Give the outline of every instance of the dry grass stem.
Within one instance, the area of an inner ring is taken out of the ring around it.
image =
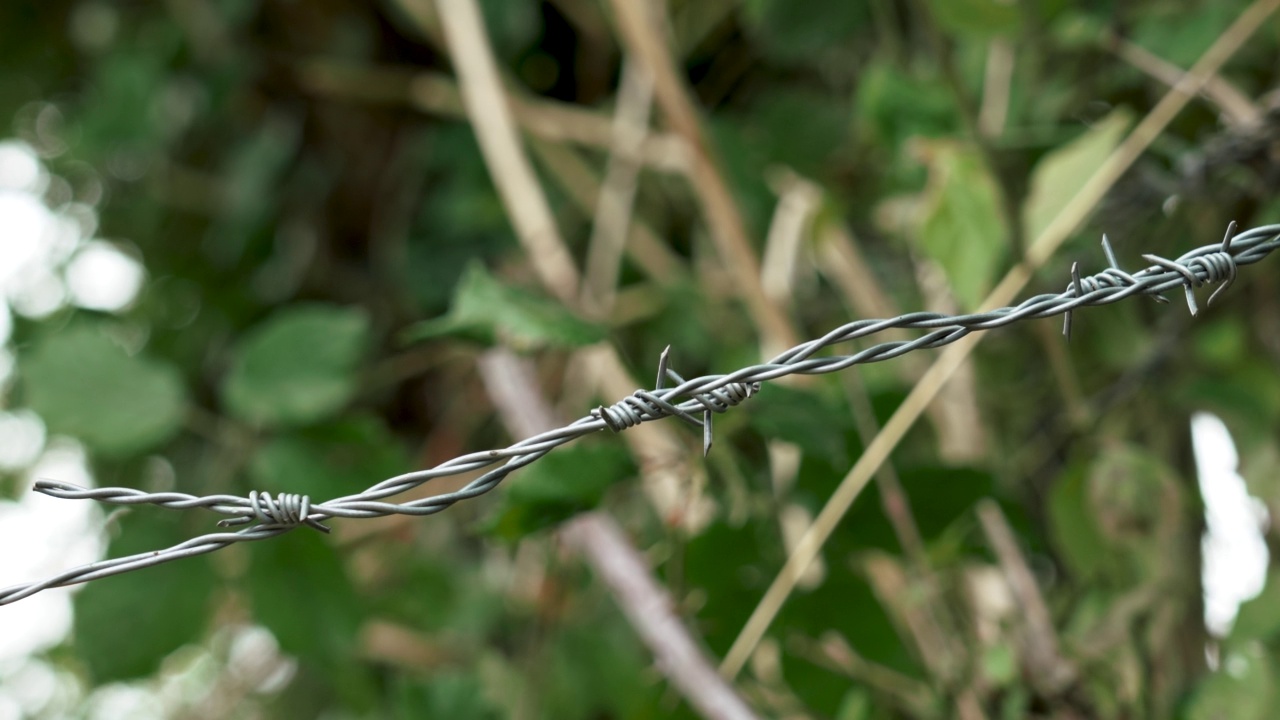
[[[1236,127],[1257,127],[1261,122],[1264,112],[1234,85],[1216,73],[1208,78],[1199,92],[1203,97],[1217,106],[1227,124]],[[1113,36],[1108,47],[1120,58],[1134,67],[1170,87],[1176,86],[1186,74],[1183,70],[1139,45],[1119,36]]]
[[[882,507],[904,552],[919,573],[928,571],[928,559],[923,539],[912,512],[909,499],[891,462],[886,461],[877,471],[876,480],[880,490]],[[864,382],[858,372],[842,373],[842,380],[859,435],[865,442],[879,434],[880,429]]]
[[[616,602],[655,657],[659,669],[688,702],[707,718],[746,720],[757,717],[730,685],[717,675],[710,658],[694,640],[673,609],[677,605],[670,595],[654,578],[639,552],[631,545],[620,527],[605,513],[591,512],[579,515],[562,528],[561,537],[581,554],[601,581],[610,589]],[[487,351],[479,367],[481,376],[500,417],[514,437],[526,437],[545,432],[562,424],[549,403],[538,391],[531,363],[503,348]]]
[[[1007,39],[997,38],[989,43],[984,78],[982,99],[976,123],[979,135],[985,138],[996,139],[1003,133],[1008,113],[1015,56],[1013,46]]]
[[[613,127],[613,147],[595,208],[592,234],[590,239],[581,301],[584,312],[596,318],[608,317],[615,301],[619,269],[630,226],[640,170],[638,153],[647,135],[653,95],[653,83],[646,70],[632,60],[623,64]]]
[[[816,184],[789,171],[783,171],[773,183],[779,197],[766,237],[762,266],[761,285],[767,299],[782,307],[793,305],[796,293],[796,283],[804,242],[810,231],[812,223],[821,206],[822,190]]]
[[[866,262],[858,248],[856,239],[837,221],[826,222],[819,230],[818,268],[840,292],[851,317],[886,318],[902,315],[901,310],[880,286],[877,275]],[[972,457],[976,446],[972,443],[973,427],[979,415],[972,373],[952,379],[926,411],[938,437],[940,452],[944,458],[953,459]],[[910,354],[899,359],[895,365],[904,383],[914,385],[927,370],[929,364],[922,355]],[[911,338],[911,332],[893,329],[881,336],[886,340],[906,340]],[[864,435],[868,441],[872,435]]]
[[[1025,670],[1032,684],[1044,693],[1052,695],[1063,689],[1076,678],[1076,670],[1060,655],[1060,645],[1050,613],[1033,574],[1017,544],[1016,536],[999,508],[993,501],[985,500],[976,509],[985,535],[997,557],[1005,578],[1022,613],[1022,646],[1020,655],[1026,665]]]
[[[452,78],[442,73],[409,68],[354,64],[349,62],[317,58],[298,61],[293,67],[298,84],[307,93],[341,101],[377,104],[406,105],[424,113],[451,118],[465,118],[466,114],[459,88]],[[508,87],[508,103],[517,123],[528,133],[546,140],[571,143],[600,150],[609,150],[613,142],[610,116],[582,107],[543,98],[526,97]],[[669,133],[654,132],[647,135],[635,154],[644,167],[668,173],[685,174],[689,166],[688,151],[684,140]]]
[[[689,179],[702,207],[721,261],[726,265],[761,337],[766,357],[798,343],[798,337],[790,321],[778,306],[767,299],[759,283],[760,269],[737,204],[711,153],[690,91],[677,68],[654,13],[657,6],[650,0],[611,0],[619,31],[630,56],[645,66],[653,77],[657,101],[674,132],[686,141],[691,153]]]
[[[702,717],[720,720],[747,720],[758,717],[728,683],[718,676],[706,653],[694,642],[673,610],[674,604],[667,592],[657,584],[640,554],[630,545],[622,531],[612,519],[601,513],[586,513],[569,522],[562,532],[563,537],[589,561],[596,574],[612,592],[613,597],[654,654],[659,669]]]
[[[541,166],[550,177],[562,189],[569,200],[586,216],[591,216],[599,203],[602,180],[598,172],[582,159],[572,147],[540,140],[531,140],[530,147]],[[684,259],[675,254],[651,226],[633,213],[624,249],[628,258],[654,282],[665,284],[688,276]]]
[[[579,284],[578,272],[557,228],[548,204],[521,144],[476,0],[437,0],[437,9],[458,77],[463,100],[490,173],[532,266],[548,291],[566,303],[572,303]]]
[[[544,288],[575,310],[580,287],[578,272],[561,239],[544,194],[525,155],[509,109],[476,0],[439,0],[437,8],[459,77],[462,96],[474,126],[482,153],[524,248]],[[650,424],[650,433],[627,432],[626,437],[635,452],[639,445],[645,451],[637,455],[649,494],[661,516],[680,527],[695,528],[708,522],[714,506],[701,490],[705,475],[687,472],[673,477],[670,469],[687,470],[684,449],[666,427]],[[622,397],[640,385],[631,377],[611,347],[598,346],[585,352],[587,366],[607,391],[605,397]],[[702,483],[694,482],[690,478],[704,477]]]

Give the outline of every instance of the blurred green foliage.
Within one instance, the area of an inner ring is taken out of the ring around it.
[[[607,318],[583,319],[537,284],[466,120],[449,107],[453,70],[431,2],[184,0],[155,4],[84,1],[0,6],[0,114],[52,173],[43,199],[63,217],[94,216],[88,233],[129,243],[149,273],[140,297],[117,314],[63,307],[15,320],[10,406],[34,409],[50,430],[84,444],[99,482],[195,493],[296,492],[321,500],[509,439],[474,365],[485,347],[511,347],[533,361],[544,392],[575,418],[606,398],[582,397],[573,351],[607,341],[642,379],[668,343],[681,373],[726,372],[758,357],[756,329],[726,276],[690,181],[658,167],[641,172],[635,214],[678,264],[679,277],[654,276],[633,256],[622,264],[618,304]],[[1199,579],[1202,525],[1186,421],[1198,409],[1218,413],[1236,434],[1250,490],[1274,516],[1280,511],[1280,288],[1272,261],[1247,269],[1223,302],[1192,321],[1183,310],[1137,299],[1077,313],[1073,344],[1063,347],[1053,320],[995,331],[946,402],[973,410],[967,420],[931,413],[892,454],[893,481],[876,480],[823,548],[821,570],[791,597],[738,686],[765,717],[944,718],[963,707],[989,717],[1273,717],[1280,645],[1276,570],[1225,639],[1206,636]],[[713,458],[698,466],[696,432],[686,432],[691,494],[716,508],[706,527],[680,528],[654,510],[640,476],[647,465],[612,435],[555,451],[483,497],[428,518],[336,521],[333,539],[305,532],[93,583],[76,594],[74,633],[46,657],[78,678],[84,694],[115,680],[156,687],[190,645],[216,647],[226,627],[263,625],[298,666],[283,686],[210,682],[240,717],[643,718],[692,716],[601,584],[560,548],[555,525],[593,507],[617,516],[676,599],[676,610],[715,657],[727,650],[795,542],[795,518],[813,518],[867,444],[857,412],[883,424],[920,375],[910,357],[864,370],[865,390],[834,377],[773,387],[718,422]],[[803,233],[788,310],[806,338],[846,322],[855,308],[821,250],[842,229],[886,300],[904,311],[975,307],[1168,87],[1123,51],[1129,41],[1177,69],[1189,67],[1248,5],[1242,0],[1022,3],[999,0],[672,0],[666,6],[677,54],[758,253],[791,177],[815,182],[820,206]],[[1027,290],[1060,291],[1075,259],[1088,274],[1105,267],[1096,239],[1105,230],[1130,270],[1144,251],[1171,256],[1214,240],[1233,217],[1245,227],[1277,221],[1277,20],[1271,19],[1218,78],[1260,115],[1246,124],[1211,93],[1192,101]],[[623,54],[608,6],[587,0],[482,2],[499,63],[520,98],[576,106],[552,142],[580,167],[533,156],[571,254],[584,265],[592,226],[573,188],[595,197],[608,155],[573,123],[609,124]],[[997,500],[1042,595],[1070,678],[1053,686],[1034,673],[1022,607],[1000,581],[1000,563],[973,509],[988,497]],[[112,523],[110,556],[164,547],[213,529],[205,513],[142,507]],[[142,471],[157,462],[174,470],[165,485]]]

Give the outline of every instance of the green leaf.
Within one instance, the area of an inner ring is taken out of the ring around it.
[[[405,472],[410,463],[403,449],[378,418],[362,416],[306,429],[276,437],[257,451],[250,463],[249,472],[257,490],[306,494],[319,501],[355,493],[383,479]]]
[[[1024,233],[1032,243],[1081,189],[1120,142],[1131,122],[1130,114],[1124,110],[1116,110],[1092,127],[1078,138],[1047,154],[1038,162],[1031,175],[1030,188],[1023,210]]]
[[[964,309],[975,309],[989,290],[1004,250],[1007,231],[1000,209],[998,190],[976,149],[949,141],[933,141],[924,145],[930,178],[923,197],[923,218],[918,232],[922,249],[942,267],[957,299]]]
[[[636,471],[629,454],[622,446],[614,444],[575,446],[558,450],[545,456],[511,478],[498,509],[486,524],[485,531],[508,540],[515,540],[535,531],[554,525],[579,512],[590,509],[598,505],[608,487]]]
[[[103,683],[136,679],[156,673],[166,656],[184,645],[199,642],[204,636],[214,575],[207,558],[195,557],[92,582],[76,595],[73,636],[78,656],[84,660],[95,682]],[[111,543],[109,557],[113,558],[162,549],[190,539],[191,534],[183,528],[178,515],[147,511],[122,516],[120,536]]]
[[[985,39],[995,36],[1012,34],[1018,30],[1021,19],[1020,9],[1018,3],[1005,0],[931,0],[932,12],[939,26],[949,32],[975,39]]]
[[[658,704],[662,685],[645,680],[652,657],[640,647],[634,632],[612,607],[593,612],[585,607],[559,626],[553,638],[549,638],[544,651],[545,665],[541,690],[545,709],[551,710],[544,717],[569,718],[632,718],[655,717],[652,710]]]
[[[900,149],[910,137],[938,137],[954,133],[958,128],[958,114],[954,100],[942,79],[936,76],[905,73],[893,64],[885,61],[872,61],[861,75],[855,105],[856,117],[871,136],[867,143],[878,149],[888,148],[894,157],[900,156]]]
[[[850,412],[839,403],[831,401],[829,395],[773,385],[754,399],[751,404],[750,423],[761,435],[797,444],[807,455],[820,458],[833,467],[844,469],[848,463],[848,449],[846,443],[846,433],[851,429]]]
[[[501,718],[501,714],[487,698],[486,688],[481,684],[479,676],[446,672],[432,676],[431,681],[413,680],[398,674],[394,693],[395,711],[393,717],[405,720],[424,718],[453,718],[459,720],[484,720]]]
[[[140,354],[130,355],[99,328],[88,324],[77,324],[64,331],[40,338],[20,362],[25,402],[40,415],[51,431],[77,437],[93,449],[109,456],[127,456],[153,447],[172,437],[181,427],[186,399],[182,379],[176,368]]]
[[[413,325],[404,331],[402,338],[408,342],[444,336],[464,337],[488,345],[501,344],[524,351],[550,346],[577,347],[593,344],[605,339],[605,332],[599,327],[578,318],[558,303],[502,284],[493,278],[479,262],[469,265],[457,287],[450,312],[443,317]]]
[[[1193,350],[1196,358],[1207,365],[1225,371],[1230,371],[1234,365],[1247,355],[1249,342],[1248,330],[1243,319],[1239,317],[1218,317],[1212,322],[1199,325],[1193,339]]]
[[[871,24],[868,9],[864,3],[852,2],[831,3],[820,0],[748,0],[744,5],[743,20],[753,40],[769,60],[782,64],[794,64],[817,65],[830,59],[831,53],[847,52],[856,41],[859,32]]]
[[[1087,493],[1085,472],[1083,466],[1077,466],[1062,475],[1052,488],[1048,504],[1048,512],[1050,536],[1057,550],[1067,566],[1076,577],[1085,582],[1096,580],[1103,572],[1109,556],[1107,542],[1095,524]]]
[[[1180,67],[1191,67],[1238,16],[1242,8],[1234,3],[1203,2],[1166,4],[1154,3],[1143,12],[1135,14],[1131,37],[1133,42],[1167,62]]]
[[[808,90],[790,87],[783,87],[760,95],[753,104],[748,128],[751,144],[757,146],[770,164],[783,164],[808,177],[822,177],[847,143],[853,125],[846,105],[833,103],[828,95]],[[793,132],[797,116],[805,118],[805,133]]]
[[[980,662],[983,676],[997,687],[1005,687],[1014,683],[1018,677],[1018,658],[1015,650],[1008,642],[1001,642],[981,650]]]
[[[1268,575],[1264,588],[1258,595],[1240,605],[1236,619],[1230,633],[1230,638],[1234,641],[1253,640],[1268,641],[1280,631],[1280,573],[1273,569]]]
[[[251,546],[252,558],[247,577],[254,618],[273,633],[283,650],[324,675],[337,693],[351,705],[372,703],[373,689],[370,679],[356,658],[358,630],[364,619],[365,610],[341,562],[319,533],[304,528]]]
[[[868,720],[873,717],[874,702],[868,691],[859,687],[854,687],[847,691],[842,699],[834,720]]]
[[[255,424],[277,426],[304,424],[322,419],[342,409],[356,389],[358,365],[366,348],[369,330],[367,317],[361,310],[327,305],[297,305],[284,308],[250,330],[236,349],[232,364],[222,386],[222,397],[230,412],[242,420]]]

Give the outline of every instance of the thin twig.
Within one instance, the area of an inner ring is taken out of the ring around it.
[[[876,479],[880,491],[882,507],[906,556],[911,560],[917,571],[928,570],[928,559],[922,537],[914,518],[909,499],[902,486],[893,464],[887,461],[877,470]],[[876,436],[880,431],[865,384],[857,372],[841,375],[858,433],[865,443]]]
[[[937,698],[929,684],[888,667],[870,661],[858,654],[845,638],[833,630],[828,630],[817,640],[796,634],[790,636],[787,643],[789,651],[819,666],[865,684],[891,698],[893,702],[914,717],[929,717],[936,713]]]
[[[767,299],[759,283],[760,268],[748,237],[746,226],[732,193],[713,157],[689,89],[677,69],[654,14],[658,5],[651,0],[611,0],[620,35],[632,56],[647,68],[654,80],[656,98],[673,130],[687,142],[691,154],[690,181],[701,204],[720,258],[727,266],[762,338],[765,356],[796,343],[797,336],[790,321],[778,306]]]
[[[465,118],[466,113],[458,86],[453,79],[442,73],[407,67],[360,64],[323,58],[310,58],[294,62],[293,67],[298,84],[307,93],[340,101],[408,106],[420,112],[451,118]],[[602,113],[579,106],[538,97],[527,97],[508,86],[509,102],[514,118],[526,132],[549,141],[570,143],[600,150],[609,150],[613,142],[610,118]],[[635,154],[640,162],[648,168],[669,173],[685,173],[688,167],[688,151],[684,140],[668,132],[654,132],[647,135]]]
[[[982,99],[976,123],[978,133],[985,138],[998,139],[1003,132],[1008,114],[1014,65],[1014,50],[1011,42],[1005,38],[995,38],[989,42],[984,78]]]
[[[756,717],[747,705],[717,673],[709,656],[694,642],[688,630],[672,610],[676,603],[653,577],[647,565],[614,521],[603,512],[588,512],[577,516],[562,528],[561,537],[581,554],[601,581],[608,587],[634,629],[653,653],[661,673],[706,718],[745,719]],[[505,350],[490,350],[480,368],[482,378],[509,431],[523,438],[546,432],[561,424],[548,402],[538,391],[528,362]]]
[[[1112,153],[1032,243],[1023,261],[1013,267],[982,304],[985,309],[1004,305],[1030,281],[1033,270],[1041,266],[1080,225],[1107,192],[1202,86],[1244,43],[1280,5],[1280,0],[1258,0],[1241,14],[1186,74]],[[830,497],[805,539],[788,558],[721,663],[721,672],[728,677],[736,676],[792,591],[798,578],[818,553],[863,488],[950,377],[975,348],[981,337],[968,336],[945,350],[917,384]]]
[[[654,654],[661,671],[702,717],[744,720],[757,717],[727,682],[717,674],[709,657],[692,639],[686,629],[672,610],[673,601],[654,580],[647,566],[612,519],[601,513],[586,513],[569,522],[562,532],[565,539],[589,560],[598,577],[610,588],[616,601]]]
[[[1046,694],[1056,694],[1073,681],[1076,675],[1075,669],[1060,655],[1060,645],[1050,614],[1034,577],[1003,514],[995,503],[985,499],[978,506],[977,513],[985,535],[996,555],[1009,587],[1022,611],[1024,623],[1024,632],[1021,655],[1025,662],[1027,674],[1033,685]]]
[[[539,164],[556,184],[564,191],[567,198],[586,216],[592,216],[599,204],[601,188],[604,182],[598,171],[590,166],[574,148],[537,138],[530,141],[530,148]],[[675,282],[688,276],[683,259],[673,252],[653,228],[641,217],[633,214],[624,248],[629,258],[654,282],[664,284]]]
[[[653,83],[646,70],[633,60],[623,64],[613,127],[613,145],[604,180],[601,185],[594,215],[593,230],[589,244],[581,302],[584,311],[594,318],[608,317],[614,303],[619,269],[630,226],[639,175],[638,152],[647,134],[653,94]]]
[[[579,283],[578,272],[566,248],[532,168],[521,145],[476,0],[437,0],[437,7],[459,80],[462,97],[493,180],[532,265],[549,291],[566,303],[572,303]]]
[[[762,265],[761,286],[766,296],[774,303],[785,308],[794,303],[796,296],[795,287],[804,241],[821,206],[822,191],[815,183],[788,170],[783,170],[771,182],[779,197],[766,237]]]
[[[563,243],[544,194],[528,162],[506,104],[506,96],[475,0],[438,0],[439,12],[451,50],[456,54],[455,63],[463,95],[491,175],[506,204],[509,217],[543,286],[571,309],[579,309],[576,302],[580,292],[579,274]],[[688,481],[670,474],[669,470],[688,470],[682,446],[671,437],[669,428],[656,428],[627,439],[634,445],[644,443],[645,454],[640,456],[646,491],[663,517],[687,528],[696,516],[698,523],[707,522],[707,499],[698,491],[695,498],[685,497],[691,490]],[[594,370],[593,374],[602,384],[635,387],[637,382],[631,378],[611,346],[604,345],[584,353]]]
[[[1209,77],[1199,92],[1202,96],[1217,106],[1228,125],[1239,127],[1256,127],[1262,121],[1263,111],[1234,85],[1215,73]],[[1153,78],[1170,87],[1176,86],[1185,74],[1181,68],[1138,45],[1118,35],[1113,35],[1106,46],[1120,58]]]

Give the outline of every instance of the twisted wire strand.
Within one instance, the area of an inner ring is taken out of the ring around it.
[[[1082,278],[1074,265],[1071,285],[1063,293],[1035,295],[1014,306],[960,315],[914,311],[894,318],[856,320],[783,352],[768,362],[720,375],[707,375],[686,380],[667,367],[667,352],[663,352],[655,390],[641,390],[611,406],[603,406],[566,426],[516,442],[506,448],[469,453],[430,468],[388,478],[359,493],[314,504],[307,496],[251,492],[248,497],[226,495],[198,496],[175,492],[151,493],[129,488],[84,488],[64,482],[39,480],[34,489],[49,496],[129,505],[152,504],[175,509],[203,508],[228,516],[219,526],[257,523],[237,532],[210,533],[165,549],[87,564],[44,580],[0,589],[0,605],[11,603],[49,588],[80,583],[210,552],[234,543],[269,539],[304,525],[327,531],[321,521],[330,518],[366,518],[398,514],[427,516],[490,491],[511,473],[573,439],[607,429],[616,432],[673,415],[704,429],[704,453],[710,446],[711,414],[724,412],[759,392],[761,383],[792,374],[823,374],[841,371],[855,365],[889,360],[916,350],[941,347],[976,331],[1000,327],[1028,319],[1064,315],[1066,334],[1070,335],[1070,313],[1080,307],[1112,304],[1138,294],[1165,300],[1160,293],[1182,286],[1192,315],[1198,312],[1193,291],[1201,285],[1222,283],[1209,299],[1211,304],[1236,278],[1238,266],[1257,263],[1280,246],[1280,225],[1266,225],[1235,234],[1233,222],[1222,242],[1204,246],[1171,260],[1144,254],[1151,266],[1131,274],[1121,270],[1105,237],[1103,245],[1110,267],[1095,275]],[[438,478],[479,470],[499,463],[457,491],[399,503],[384,500]],[[925,330],[918,339],[883,342],[849,355],[815,356],[829,346],[874,335],[892,328]],[[664,389],[665,378],[678,384]]]

